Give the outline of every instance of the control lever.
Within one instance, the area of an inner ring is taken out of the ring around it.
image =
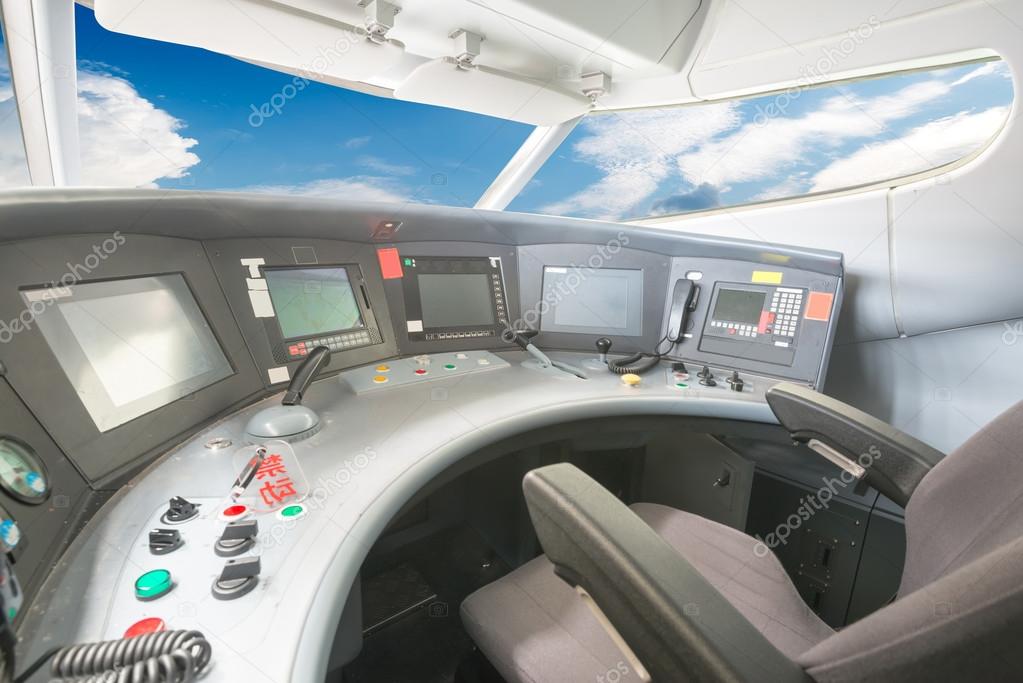
[[[149,549],[152,554],[157,555],[163,555],[168,554],[180,548],[183,544],[183,540],[179,531],[174,529],[154,529],[149,532]]]
[[[320,371],[330,360],[330,350],[325,346],[318,346],[310,352],[306,358],[298,367],[285,393],[282,404],[288,406],[301,404],[304,393]]]
[[[243,596],[252,590],[256,586],[261,569],[260,557],[256,556],[244,558],[228,560],[219,576],[214,582],[212,588],[212,595],[219,600],[232,600]]]
[[[256,520],[242,520],[228,523],[219,539],[215,542],[214,549],[215,554],[222,557],[232,557],[243,554],[253,547],[258,533],[258,524]]]
[[[508,327],[502,334],[502,339],[507,342],[516,344],[533,356],[541,368],[545,369],[553,367],[582,379],[589,379],[584,371],[569,364],[551,359],[530,341],[540,333],[536,330],[516,330]]]
[[[602,337],[596,340],[596,347],[599,354],[599,361],[606,365],[607,363],[607,355],[612,345],[612,341],[606,337]]]
[[[726,380],[732,391],[741,392],[743,391],[745,382],[739,375],[738,370],[734,370],[731,376]]]

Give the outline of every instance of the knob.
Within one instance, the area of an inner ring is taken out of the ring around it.
[[[595,343],[599,356],[599,361],[606,363],[607,361],[607,355],[612,345],[612,341],[606,337],[598,338]]]
[[[256,520],[247,520],[231,522],[227,524],[220,538],[215,542],[214,550],[217,555],[223,557],[231,557],[243,554],[253,546],[258,532],[258,524]]]
[[[198,515],[198,505],[194,504],[179,496],[170,499],[168,510],[164,512],[161,517],[161,521],[166,524],[179,524],[190,520]]]
[[[163,555],[168,554],[180,548],[183,544],[183,540],[179,531],[174,529],[155,529],[150,531],[149,536],[149,549],[152,554],[157,555]]]
[[[744,387],[744,380],[741,379],[737,370],[735,370],[730,377],[726,380],[730,386],[731,390],[738,392],[742,392]]]
[[[231,600],[239,598],[251,591],[256,586],[261,569],[259,556],[228,560],[219,576],[214,582],[212,588],[212,595],[219,600]]]
[[[704,365],[700,372],[698,374],[699,380],[699,384],[709,387],[713,387],[717,385],[717,383],[711,370],[708,365]]]

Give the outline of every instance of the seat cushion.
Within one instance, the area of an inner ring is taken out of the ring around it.
[[[471,637],[507,681],[588,681],[624,677],[631,665],[577,593],[553,573],[553,565],[542,555],[466,598],[461,607],[462,620]],[[793,659],[834,633],[805,605],[773,552],[758,552],[757,540],[735,529],[665,506],[641,503],[630,508],[681,554],[780,651]]]

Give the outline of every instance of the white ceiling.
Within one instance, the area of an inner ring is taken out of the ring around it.
[[[110,30],[206,48],[334,84],[357,81],[357,87],[413,99],[545,125],[583,113],[590,106],[581,93],[580,75],[599,70],[611,75],[612,90],[598,99],[598,108],[622,108],[687,102],[805,84],[808,69],[817,75],[816,82],[951,60],[940,44],[923,39],[929,21],[954,7],[999,0],[823,0],[811,4],[803,0],[452,0],[394,0],[401,10],[383,48],[367,41],[362,33],[367,11],[358,0],[139,0],[94,0],[98,21]],[[477,63],[488,70],[489,78],[472,78],[463,71],[441,68],[441,59],[455,56],[458,48],[450,35],[461,28],[485,36]],[[523,96],[522,106],[509,106],[506,98],[495,96],[505,88]],[[955,58],[977,57],[986,52],[980,38],[974,51],[956,52]]]

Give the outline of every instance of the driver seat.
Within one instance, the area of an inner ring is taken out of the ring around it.
[[[1023,663],[1023,650],[1017,642],[1023,619],[1023,402],[1011,407],[947,457],[870,416],[806,388],[783,384],[771,390],[767,400],[793,438],[854,462],[872,444],[876,455],[859,476],[906,507],[907,556],[897,600],[836,633],[805,605],[777,558],[752,536],[691,514],[658,505],[638,504],[628,508],[575,467],[562,463],[529,472],[522,484],[535,528],[546,553],[469,596],[460,608],[464,625],[483,653],[508,682],[629,680],[630,673],[660,681],[703,680],[952,680],[1014,677]]]

